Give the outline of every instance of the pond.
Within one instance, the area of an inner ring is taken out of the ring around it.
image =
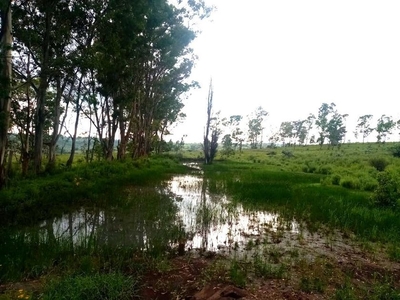
[[[162,182],[157,187],[132,187],[125,190],[123,200],[117,201],[119,205],[112,205],[106,209],[94,206],[80,208],[57,217],[50,218],[31,227],[16,230],[7,238],[15,242],[31,244],[36,243],[44,245],[49,244],[62,244],[67,247],[74,248],[86,248],[103,246],[118,247],[128,247],[134,250],[147,251],[179,248],[181,252],[190,251],[210,251],[224,253],[237,253],[244,250],[249,242],[260,242],[264,238],[265,233],[278,230],[293,233],[298,232],[298,224],[293,221],[282,220],[278,215],[263,211],[249,210],[244,209],[242,205],[233,202],[220,188],[221,192],[213,193],[209,190],[210,181],[199,173],[191,175],[174,176],[170,180]],[[216,184],[223,184],[213,182],[214,190]]]

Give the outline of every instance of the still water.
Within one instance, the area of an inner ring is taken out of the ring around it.
[[[222,192],[224,187],[218,188],[218,183],[213,182],[213,190],[219,190],[211,194],[209,187],[211,183],[200,174],[196,175],[176,176],[154,187],[132,187],[124,191],[124,200],[109,208],[85,207],[42,222],[25,233],[27,241],[32,236],[44,242],[53,240],[68,242],[74,247],[88,247],[92,245],[105,245],[115,247],[129,247],[139,250],[149,250],[162,247],[173,248],[179,245],[184,246],[185,251],[211,251],[224,253],[243,249],[250,240],[262,239],[265,233],[278,230],[283,230],[294,233],[298,231],[298,224],[293,221],[283,221],[278,215],[263,211],[247,210],[240,204],[234,204],[229,197]]]

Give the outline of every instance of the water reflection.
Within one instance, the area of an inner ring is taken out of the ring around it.
[[[132,250],[147,251],[164,251],[172,247],[183,246],[185,250],[196,249],[211,251],[235,251],[244,249],[248,241],[254,239],[262,239],[267,232],[281,230],[295,232],[299,229],[295,222],[281,220],[278,215],[260,211],[248,211],[238,204],[233,204],[223,192],[209,192],[211,186],[213,191],[217,191],[222,188],[224,184],[204,179],[199,175],[176,176],[156,187],[133,187],[123,192],[126,196],[117,206],[113,206],[106,209],[95,207],[83,207],[78,210],[69,212],[61,216],[48,219],[35,226],[16,231],[7,233],[7,238],[28,245],[41,244],[49,245],[62,244],[71,251],[78,248],[90,249],[100,247],[127,247]]]
[[[279,215],[261,211],[255,211],[245,210],[241,204],[233,204],[225,194],[221,193],[211,193],[208,188],[210,184],[209,180],[198,177],[190,176],[176,176],[169,183],[171,190],[176,196],[176,205],[178,206],[179,216],[181,220],[188,237],[187,244],[188,248],[200,249],[204,250],[213,251],[241,250],[245,248],[248,241],[255,238],[262,238],[267,232],[280,230],[292,232],[298,232],[298,223],[281,219]],[[215,188],[215,183],[213,183],[213,191]]]

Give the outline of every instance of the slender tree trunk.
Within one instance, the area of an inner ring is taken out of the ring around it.
[[[50,32],[51,20],[50,16],[48,12],[46,12],[45,27],[46,25],[44,37],[42,44],[42,50],[43,60],[41,68],[40,76],[39,80],[40,80],[38,91],[37,102],[37,109],[35,117],[35,134],[34,157],[34,162],[35,170],[36,174],[40,173],[42,165],[43,136],[45,119],[45,104],[48,85],[49,73],[49,56]]]
[[[106,109],[108,128],[108,136],[107,140],[105,144],[105,156],[106,160],[110,161],[113,159],[113,155],[115,136],[117,128],[118,121],[117,117],[113,116],[113,113],[119,108],[117,108],[115,103],[114,102],[113,112],[111,110],[109,102],[107,100],[106,105]]]
[[[56,155],[56,147],[60,134],[60,128],[62,128],[66,118],[68,110],[68,102],[63,119],[60,124],[61,108],[61,102],[62,96],[66,86],[67,81],[65,79],[62,86],[59,78],[57,81],[57,90],[54,107],[53,130],[51,138],[48,144],[49,146],[49,158],[47,168],[51,169],[55,167]],[[70,96],[72,92],[72,86],[70,90]]]
[[[89,157],[90,153],[91,139],[91,134],[92,124],[90,121],[89,126],[88,139],[86,152],[85,155],[85,159],[87,163],[89,163],[90,155]]]
[[[0,80],[1,89],[0,94],[0,189],[5,185],[6,179],[6,163],[5,159],[6,153],[7,137],[10,119],[11,99],[11,87],[12,65],[12,53],[11,49],[12,45],[12,32],[11,9],[11,1],[6,4],[2,4],[1,8],[1,16],[2,34],[0,42],[0,50],[1,60],[0,65],[1,69]]]
[[[207,118],[205,131],[204,136],[203,150],[204,152],[205,163],[208,164],[212,163],[211,158],[210,149],[209,130],[210,132],[211,116],[212,109],[213,95],[212,82],[210,82],[207,107]]]
[[[25,128],[21,128],[20,136],[21,142],[21,168],[22,176],[26,176],[28,172],[30,159],[31,159],[30,155],[31,139],[32,114],[31,107],[30,84],[26,84],[26,89],[27,111],[26,117],[26,121]],[[27,74],[27,82],[30,83],[31,79],[30,72],[30,56],[28,53]]]
[[[120,142],[118,146],[117,159],[120,160],[124,159],[125,158],[126,150],[127,137],[129,134],[126,130],[126,124],[123,115],[123,111],[124,110],[120,109],[119,117],[119,121],[120,125],[119,124],[120,132]]]
[[[76,143],[77,132],[79,123],[79,120],[81,108],[80,98],[81,92],[82,83],[84,75],[82,74],[81,78],[80,78],[77,92],[76,107],[76,115],[74,129],[74,133],[72,139],[72,144],[69,158],[67,161],[66,165],[67,167],[71,167],[74,159]]]

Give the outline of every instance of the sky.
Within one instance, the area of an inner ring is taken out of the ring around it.
[[[349,114],[347,121],[348,139],[354,140],[353,132],[358,117],[367,114],[374,115],[373,125],[382,114],[390,115],[396,120],[400,119],[400,1],[396,0],[253,0],[242,1],[234,0],[205,0],[207,4],[217,7],[210,19],[201,24],[201,32],[192,45],[199,58],[190,78],[199,82],[202,88],[194,90],[184,102],[187,119],[173,129],[173,139],[177,140],[185,134],[185,142],[201,142],[206,118],[206,108],[209,82],[212,77],[214,90],[214,108],[221,111],[221,116],[240,115],[247,116],[260,105],[270,114],[265,122],[266,136],[278,129],[281,122],[304,119],[311,113],[316,115],[322,103],[335,103],[340,114]]]

